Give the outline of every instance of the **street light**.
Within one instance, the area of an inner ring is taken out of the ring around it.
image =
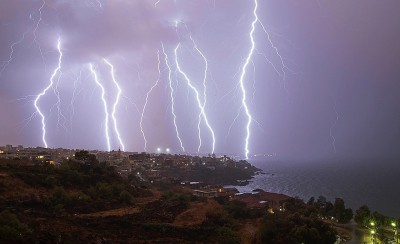
[[[370,231],[371,235],[371,239],[372,243],[375,243],[375,239],[374,236],[376,232],[374,231],[376,230],[372,230]]]
[[[371,220],[370,224],[372,227],[371,232],[370,230],[371,235],[371,239],[372,243],[375,243],[375,240],[374,235],[376,234],[375,223],[372,221]]]
[[[397,226],[395,222],[391,222],[391,226],[393,227],[394,233],[394,239],[396,243],[398,242],[397,237]]]

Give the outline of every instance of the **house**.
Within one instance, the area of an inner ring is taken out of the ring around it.
[[[216,197],[218,196],[218,194],[216,190],[209,190],[211,191],[203,190],[194,190],[193,193],[195,196],[204,197],[209,197],[207,198]]]
[[[273,213],[275,209],[276,210],[283,211],[285,208],[285,204],[293,198],[289,196],[282,194],[267,192],[260,190],[262,191],[260,191],[256,193],[249,193],[237,194],[234,196],[234,200],[236,200],[244,202],[251,208],[260,208],[264,206],[268,207],[270,212]]]
[[[268,203],[269,208],[270,208],[273,210],[284,210],[285,206],[286,205],[284,204],[294,198],[291,197],[283,194],[274,193],[262,191],[258,193],[261,201],[267,201]]]
[[[266,209],[268,208],[268,204],[266,201],[260,200],[259,196],[258,194],[246,193],[241,193],[243,194],[239,194],[235,195],[234,200],[240,201],[245,203],[248,208],[255,209]]]

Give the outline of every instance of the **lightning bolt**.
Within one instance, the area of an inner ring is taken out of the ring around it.
[[[158,75],[157,79],[146,95],[145,103],[143,107],[141,115],[140,124],[141,131],[144,141],[144,151],[147,151],[147,140],[144,132],[143,125],[143,121],[144,115],[147,105],[150,94],[153,90],[158,84],[160,79],[161,74],[160,65],[160,58],[159,49],[157,52],[158,66],[157,64],[158,71]]]
[[[105,89],[103,85],[101,84],[99,80],[96,72],[92,64],[89,64],[90,70],[97,85],[101,88],[102,92],[101,98],[103,102],[104,109],[105,115],[105,132],[107,144],[107,147],[108,151],[111,151],[110,141],[109,132],[109,116],[107,102],[105,98]]]
[[[154,7],[158,7],[157,6],[160,2],[160,0],[159,0],[154,3]]]
[[[42,4],[40,8],[38,10],[39,14],[39,18],[33,31],[33,35],[34,37],[33,41],[36,42],[37,40],[37,38],[36,33],[39,27],[40,23],[42,20],[42,10],[44,7],[46,3],[45,0],[42,0]]]
[[[60,84],[60,79],[62,75],[61,69],[59,70],[59,74],[57,80],[57,81],[55,84],[55,86],[52,86],[53,91],[56,96],[57,100],[57,101],[51,109],[50,112],[55,106],[57,109],[57,128],[61,125],[62,125],[63,128],[67,131],[65,124],[66,119],[62,112],[61,107],[61,100],[60,93],[58,88],[59,82]],[[63,123],[61,124],[61,119],[62,117],[63,119]]]
[[[252,116],[250,113],[247,103],[246,89],[244,83],[244,79],[246,74],[247,68],[249,64],[255,49],[255,43],[254,36],[256,23],[260,21],[259,20],[257,13],[258,4],[257,0],[254,1],[255,6],[253,11],[254,19],[251,24],[251,29],[249,35],[249,36],[251,43],[251,47],[248,54],[242,67],[242,71],[239,80],[240,86],[242,93],[242,106],[244,109],[247,119],[246,129],[245,146],[244,151],[245,149],[245,158],[248,159],[249,149],[250,130],[250,126],[252,121]]]
[[[113,82],[117,88],[118,91],[117,96],[113,105],[113,110],[111,115],[113,120],[114,126],[114,130],[117,136],[119,143],[121,146],[123,151],[125,151],[125,147],[120,135],[118,128],[118,125],[116,117],[115,118],[116,109],[119,103],[120,98],[122,91],[120,87],[118,82],[117,82],[115,77],[114,66],[108,61],[104,58],[103,57],[103,61],[110,67],[111,71],[111,75]]]
[[[198,121],[197,125],[199,145],[197,150],[199,154],[202,145],[201,128],[201,123],[203,119],[206,125],[210,132],[212,139],[212,154],[215,150],[215,135],[213,130],[209,123],[207,116],[205,112],[205,107],[207,100],[207,88],[206,84],[208,72],[208,63],[207,59],[203,53],[198,47],[191,34],[188,27],[185,22],[180,20],[175,20],[175,30],[178,36],[178,28],[179,24],[183,24],[186,30],[190,32],[189,37],[193,45],[194,50],[201,56],[205,64],[204,69],[204,74],[202,83],[203,85],[203,102],[200,101],[200,95],[197,89],[190,80],[185,72],[180,68],[177,55],[177,51],[179,48],[180,42],[175,50],[175,60],[177,68],[180,74],[184,77],[187,82],[188,86],[195,92],[196,96],[196,100],[200,111],[198,117]]]
[[[168,77],[170,90],[171,104],[171,112],[173,116],[173,121],[177,137],[180,143],[180,146],[183,152],[185,152],[185,148],[184,147],[181,139],[176,121],[176,116],[174,106],[175,106],[174,95],[174,90],[172,84],[172,80],[171,76],[172,72],[171,65],[170,65],[167,53],[165,51],[163,43],[161,43],[164,56],[165,56],[165,63],[168,69]]]
[[[208,71],[208,63],[207,59],[200,49],[198,47],[191,35],[190,34],[190,38],[193,43],[195,50],[199,53],[203,60],[205,64],[204,72],[203,85],[203,98],[202,111],[204,117],[205,115],[205,108],[207,101],[207,88],[206,84]],[[212,138],[212,153],[214,153],[215,149],[215,141],[216,141],[214,132],[207,119],[205,119],[206,126],[207,126],[211,134]],[[199,121],[198,128],[200,125],[201,120],[199,118]],[[199,145],[198,151],[200,150],[200,146],[202,145]]]
[[[0,76],[1,78],[2,74],[6,68],[10,65],[14,58],[15,47],[24,41],[27,34],[33,28],[31,28],[26,31],[23,34],[20,39],[11,44],[10,48],[10,52],[8,60],[1,63],[3,63],[1,68],[0,71]],[[42,20],[42,9],[43,9],[45,5],[45,1],[43,0],[42,4],[38,10],[37,10],[39,13],[39,17],[38,21],[34,24],[34,28],[32,32],[32,33],[34,37],[33,42],[34,42],[38,45],[41,56],[44,63],[44,57],[41,48],[36,41],[36,32],[39,27],[40,23]],[[30,14],[30,19],[32,18],[32,14]]]
[[[285,70],[291,70],[286,65],[282,56],[279,51],[279,50],[273,42],[271,38],[269,33],[261,21],[259,19],[258,23],[261,25],[262,29],[263,30],[267,37],[267,39],[270,45],[274,50],[280,61],[281,65],[281,75],[283,80],[285,81],[286,79],[286,74]],[[267,59],[269,63],[273,66],[273,67],[277,72],[277,68]],[[285,88],[286,90],[286,87]]]
[[[38,103],[41,97],[45,95],[48,90],[52,87],[54,83],[54,79],[60,70],[61,69],[62,59],[63,54],[61,48],[61,42],[60,38],[58,38],[57,45],[57,49],[59,54],[58,65],[54,71],[53,72],[50,78],[50,82],[48,86],[40,93],[39,93],[34,101],[34,105],[38,114],[41,116],[42,130],[42,141],[47,149],[48,145],[46,139],[46,128],[45,117],[43,113],[41,111],[38,105]]]
[[[178,71],[184,78],[187,84],[194,92],[196,96],[197,103],[200,111],[199,116],[200,117],[204,120],[207,126],[210,130],[213,138],[213,144],[212,153],[214,153],[214,148],[215,138],[214,133],[208,121],[207,115],[206,115],[204,107],[205,101],[202,103],[200,99],[200,95],[198,91],[188,76],[182,69],[180,66],[178,59],[178,50],[180,47],[180,43],[179,43],[174,50],[175,58],[175,63]],[[201,143],[201,137],[199,132],[199,135],[200,145],[198,149],[200,149]]]
[[[333,96],[332,95],[334,103],[333,109],[335,113],[336,117],[335,121],[334,122],[330,128],[330,136],[332,139],[332,145],[335,152],[335,153],[337,152],[336,147],[336,140],[333,134],[333,130],[337,123],[339,119],[339,115],[337,111],[337,105],[336,98]]]
[[[42,49],[40,45],[37,41],[37,37],[36,33],[39,27],[42,20],[42,10],[46,4],[46,1],[44,0],[42,0],[42,4],[40,8],[38,10],[39,14],[39,18],[34,29],[33,30],[33,38],[34,36],[33,42],[36,43],[36,44],[38,48],[43,62],[46,68],[46,66],[45,60]]]
[[[20,39],[13,43],[12,44],[10,47],[11,51],[10,50],[9,58],[8,60],[3,62],[3,65],[0,71],[0,76],[1,78],[2,74],[4,71],[10,64],[14,58],[14,56],[15,46],[19,45],[25,38],[26,35],[28,31],[26,31],[21,37]]]
[[[73,91],[70,103],[70,129],[72,132],[73,117],[74,119],[75,111],[75,102],[77,97],[81,92],[81,90],[78,91],[78,82],[81,80],[82,76],[82,68],[79,72],[79,75],[76,75],[73,86]]]

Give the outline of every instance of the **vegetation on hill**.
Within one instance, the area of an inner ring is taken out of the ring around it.
[[[278,211],[273,214],[268,213],[265,209],[250,209],[243,202],[230,200],[229,197],[205,198],[194,196],[188,187],[177,184],[164,184],[158,187],[144,182],[132,175],[123,179],[113,168],[104,163],[100,163],[89,153],[78,153],[75,160],[68,160],[57,166],[20,160],[0,160],[0,235],[0,241],[39,242],[153,242],[176,243],[333,243],[336,239],[336,231],[322,218],[333,217],[340,222],[347,222],[352,215],[352,211],[345,208],[343,200],[338,198],[332,205],[321,197],[316,200],[312,199],[306,204],[297,198],[286,204],[286,211]],[[360,211],[355,216],[362,215]]]

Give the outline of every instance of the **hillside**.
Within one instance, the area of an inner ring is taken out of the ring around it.
[[[336,238],[334,232],[325,224],[299,209],[306,207],[300,202],[294,201],[288,211],[269,216],[263,209],[248,209],[244,203],[231,201],[227,198],[200,198],[191,194],[191,190],[180,185],[163,186],[164,191],[141,182],[122,178],[109,165],[96,163],[86,164],[70,160],[57,167],[46,164],[34,164],[28,161],[0,161],[0,240],[5,243],[16,240],[28,243],[69,243],[73,242],[84,243],[96,242],[101,243],[210,243],[263,243],[269,237],[272,243],[296,243],[300,240],[313,240],[309,233],[317,231],[319,240],[324,240],[328,243]],[[265,231],[266,226],[275,225],[272,231]],[[293,234],[283,233],[291,227]],[[287,218],[292,222],[285,222]]]

